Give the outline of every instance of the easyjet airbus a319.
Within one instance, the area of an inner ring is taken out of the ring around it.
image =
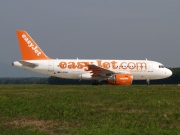
[[[94,60],[86,59],[53,59],[47,56],[40,48],[30,36],[26,31],[20,30],[16,31],[21,52],[22,56],[22,60],[19,60],[12,63],[12,65],[17,67],[39,73],[62,78],[74,79],[85,80],[93,80],[93,84],[101,84],[101,82],[106,80],[110,85],[131,85],[133,80],[147,80],[148,83],[150,80],[161,79],[166,78],[172,75],[172,71],[164,67],[161,63],[153,61],[145,60],[102,60],[98,59]]]

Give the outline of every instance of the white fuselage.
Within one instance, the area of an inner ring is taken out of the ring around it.
[[[71,59],[54,59],[50,60],[25,60],[28,62],[36,64],[37,66],[32,68],[32,67],[22,65],[22,64],[17,61],[13,62],[13,65],[24,69],[29,70],[43,74],[48,74],[46,75],[53,76],[62,78],[75,79],[80,79],[80,76],[84,75],[86,76],[82,79],[89,80],[102,80],[106,78],[102,77],[104,78],[94,78],[87,74],[91,74],[90,71],[87,71],[87,65],[92,64],[96,65],[103,68],[110,70],[116,73],[129,73],[133,75],[133,80],[150,80],[161,79],[166,78],[172,75],[172,71],[166,68],[160,63],[154,61],[144,60],[91,60],[83,59],[79,60]]]

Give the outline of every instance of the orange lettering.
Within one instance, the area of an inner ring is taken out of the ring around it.
[[[117,62],[115,61],[113,61],[111,62],[112,66],[113,69],[117,69],[119,67],[116,66]]]
[[[122,69],[127,69],[127,63],[126,62],[122,62],[120,66]]]
[[[128,63],[128,68],[132,70],[133,69],[135,69],[135,63],[131,62]]]
[[[89,64],[90,63],[89,62],[83,62],[86,68]],[[94,64],[92,62],[90,64]]]
[[[103,60],[96,60],[99,67],[102,67],[101,62]]]
[[[68,62],[68,68],[71,69],[75,69],[76,67],[76,66],[75,62]]]
[[[77,65],[78,65],[78,69],[81,69],[85,66],[84,62],[78,62]]]
[[[108,69],[110,67],[110,63],[108,62],[104,62],[103,64],[103,68]]]
[[[67,67],[67,63],[65,62],[61,62],[60,61],[59,66],[61,69],[65,69]]]
[[[138,71],[140,71],[145,70],[143,71],[147,70],[147,67],[145,62],[137,62],[136,65]]]
[[[84,68],[84,71],[88,71],[88,68],[89,62],[83,62],[85,66],[83,66],[87,68]],[[92,63],[91,62],[91,64],[92,64]]]

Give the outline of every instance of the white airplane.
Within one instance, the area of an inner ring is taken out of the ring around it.
[[[22,60],[19,60],[12,63],[12,65],[20,68],[43,74],[47,74],[47,75],[56,77],[72,79],[87,80],[92,80],[95,82],[92,84],[101,84],[101,82],[105,80],[111,85],[131,85],[133,80],[145,80],[149,83],[150,80],[161,79],[166,78],[172,75],[172,71],[164,67],[161,63],[153,61],[145,60],[102,60],[98,59],[94,60],[86,59],[52,59],[47,56],[40,48],[30,36],[26,31],[20,30],[16,31],[22,56]]]

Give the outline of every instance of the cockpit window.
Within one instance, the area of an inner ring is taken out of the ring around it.
[[[165,68],[164,65],[159,65],[159,68]]]

